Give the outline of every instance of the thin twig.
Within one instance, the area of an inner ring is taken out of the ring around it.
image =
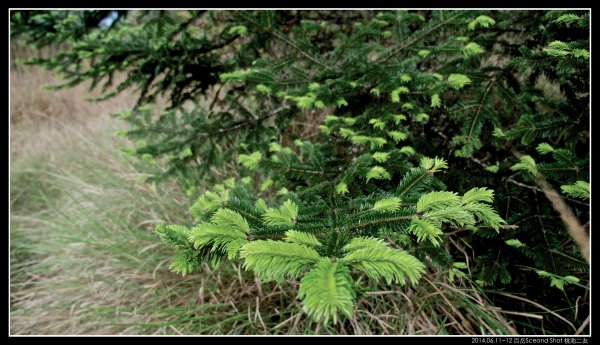
[[[544,191],[540,188],[522,183],[515,180],[511,177],[510,177],[506,180],[518,186],[532,190],[539,192],[543,192]],[[585,206],[589,206],[589,204],[584,202],[567,197],[563,196],[560,196],[563,198],[571,202]]]
[[[196,137],[208,137],[215,135],[221,134],[232,131],[258,123],[266,119],[274,116],[284,110],[290,109],[289,107],[283,106],[272,112],[257,119],[254,119],[242,122],[227,128],[223,128],[215,131],[209,132],[198,132]],[[195,137],[191,137],[188,141],[192,141]]]
[[[509,182],[521,187],[525,188],[539,192],[542,192],[542,189],[535,186],[528,185],[517,181],[515,180],[511,177],[510,176],[507,180],[507,182]]]
[[[375,62],[376,64],[380,64],[385,62],[395,55],[406,49],[417,42],[421,40],[439,28],[451,21],[465,14],[465,12],[459,12],[459,13],[441,22],[423,34],[419,36],[414,38],[395,50],[389,53],[386,57]]]
[[[263,30],[271,34],[280,40],[297,50],[303,55],[310,60],[327,69],[331,69],[331,67],[323,63],[311,55],[307,53],[299,47],[294,43],[271,29],[265,27],[251,18],[239,12],[234,13],[240,16],[255,25],[259,27]]]
[[[587,325],[588,325],[590,321],[590,317],[588,314],[588,317],[586,319],[576,332],[575,335],[577,335],[581,334]]]
[[[209,107],[209,111],[213,111],[212,110],[217,101],[218,100],[221,89],[223,88],[225,84],[221,84],[215,94],[215,96]]]
[[[590,249],[589,236],[586,231],[572,211],[565,202],[560,194],[548,183],[543,175],[538,172],[534,177],[535,182],[539,186],[546,197],[550,202],[555,210],[558,212],[560,217],[563,221],[570,235],[580,248],[584,257],[589,265],[590,261],[589,253]],[[518,159],[523,155],[516,150],[512,152]]]
[[[473,131],[475,127],[476,121],[478,118],[484,105],[484,103],[488,94],[491,89],[492,85],[495,83],[495,79],[491,79],[493,80],[490,80],[479,105],[476,113],[473,119],[469,132],[468,137],[468,141],[470,142],[472,141],[472,137]]]
[[[540,304],[525,298],[510,294],[501,292],[495,292],[497,293],[504,296],[511,298],[517,299],[518,300],[529,303],[547,312],[560,319],[569,325],[574,329],[572,330],[577,330],[575,326],[569,321],[557,313],[547,308]]]

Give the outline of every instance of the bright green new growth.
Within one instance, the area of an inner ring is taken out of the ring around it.
[[[328,258],[322,258],[315,267],[310,270],[301,280],[298,296],[304,303],[304,311],[315,320],[322,320],[326,323],[332,318],[334,325],[338,320],[338,314],[341,313],[349,318],[353,312],[356,294],[354,290],[353,283],[350,271],[348,267],[339,262],[334,263]]]
[[[271,94],[272,93],[272,89],[271,88],[267,86],[262,84],[258,84],[256,87],[257,91],[262,92],[267,94]]]
[[[341,259],[340,261],[348,264],[364,273],[370,278],[376,280],[384,279],[388,284],[395,282],[402,285],[406,283],[407,278],[413,284],[417,284],[419,279],[425,270],[424,264],[414,257],[403,251],[384,246],[379,242],[362,242],[363,247],[357,246],[344,247],[348,254]]]
[[[452,207],[458,206],[460,202],[460,198],[456,193],[450,192],[440,191],[442,192],[433,192],[423,195],[418,201],[416,207],[418,212],[424,212],[430,210],[437,210],[441,208]]]
[[[258,164],[262,157],[262,154],[259,152],[253,152],[252,154],[248,155],[244,154],[240,154],[238,157],[238,161],[244,166],[251,170],[255,169],[258,165]]]
[[[417,237],[418,242],[422,242],[428,239],[433,245],[438,246],[441,242],[441,237],[443,234],[442,230],[430,221],[423,219],[413,219],[410,224],[408,231],[413,234]]]
[[[241,70],[237,70],[232,72],[219,74],[220,80],[224,82],[238,82],[246,80],[249,77],[254,74],[258,72],[257,70],[252,68],[247,68],[249,69]]]
[[[570,54],[570,49],[569,45],[561,41],[554,41],[549,44],[547,48],[544,48],[544,52],[549,55],[555,57],[562,57],[566,56]]]
[[[228,190],[223,190],[217,193],[212,191],[208,191],[198,198],[195,202],[190,209],[190,213],[196,216],[199,220],[205,212],[213,211],[217,209],[222,205],[227,202],[229,198],[229,194]]]
[[[518,248],[526,246],[520,240],[516,239],[509,239],[505,241],[506,244],[513,247]]]
[[[374,127],[372,128],[383,130],[385,126],[385,122],[379,119],[373,119],[369,120],[369,124],[370,124]]]
[[[552,146],[547,143],[541,143],[537,146],[536,150],[541,154],[544,155],[550,153],[554,151],[554,149]]]
[[[356,121],[356,119],[352,118],[344,118],[343,120],[345,124],[349,125],[350,126],[354,125]]]
[[[352,130],[347,128],[343,128],[343,127],[339,129],[339,131],[340,135],[345,138],[349,138],[355,135],[355,132]]]
[[[478,55],[483,53],[484,52],[482,48],[478,44],[474,42],[469,42],[463,49],[463,53],[466,57],[470,57]]]
[[[415,151],[412,147],[408,146],[405,146],[400,149],[400,153],[407,154],[405,155],[411,156],[415,154],[416,153]]]
[[[339,98],[336,100],[336,104],[338,108],[344,107],[349,105],[348,104],[347,101],[343,98]]]
[[[520,162],[515,164],[511,167],[511,170],[522,170],[527,171],[534,175],[534,176],[538,174],[538,172],[537,165],[535,161],[532,157],[528,155],[525,155],[520,157]]]
[[[405,94],[409,92],[409,90],[408,88],[404,86],[400,86],[392,91],[390,95],[392,103],[398,103],[400,102],[400,98],[399,95],[401,94]]]
[[[387,152],[375,152],[373,155],[373,159],[378,162],[381,163],[382,163],[386,162],[389,158],[389,153]]]
[[[267,179],[260,185],[259,189],[261,192],[266,190],[272,185],[274,181],[271,179]]]
[[[440,158],[436,157],[435,158],[423,157],[420,162],[420,166],[424,169],[430,170],[431,172],[435,172],[441,169],[445,169],[448,168],[447,162]]]
[[[480,15],[474,20],[468,24],[469,31],[470,30],[474,30],[479,26],[484,28],[488,28],[490,26],[495,24],[495,20],[489,17],[484,15]]]
[[[251,269],[259,278],[267,281],[272,280],[281,282],[285,280],[285,277],[296,278],[304,271],[308,269],[315,263],[320,260],[320,256],[315,250],[304,245],[270,240],[260,240],[247,243],[241,248],[240,257],[245,260],[243,265],[247,269]]]
[[[493,208],[485,203],[489,203],[493,202],[493,191],[485,188],[474,188],[465,193],[461,198],[456,193],[443,191],[437,192],[432,192],[422,195],[417,202],[416,207],[421,216],[412,220],[408,230],[416,236],[419,242],[429,240],[434,246],[438,246],[441,242],[441,237],[443,233],[440,226],[444,223],[449,223],[458,226],[474,226],[479,222],[498,231],[501,225],[505,222],[496,212]]]
[[[393,212],[399,210],[400,206],[400,199],[396,197],[392,198],[390,198],[384,199],[377,201],[371,209],[372,211],[381,212]]]
[[[199,269],[199,264],[197,260],[195,260],[195,253],[194,253],[186,248],[188,244],[188,238],[190,230],[187,227],[179,225],[167,225],[160,223],[155,230],[160,237],[162,241],[177,248],[182,248],[178,253],[175,260],[169,265],[169,269],[174,272],[185,276]]]
[[[571,53],[572,56],[576,58],[582,58],[585,60],[589,59],[590,54],[588,50],[582,49],[573,49]]]
[[[259,199],[256,200],[255,205],[260,211],[265,212],[269,209],[265,201],[264,200],[259,198]]]
[[[429,119],[429,115],[425,113],[420,113],[415,117],[416,121],[421,122],[427,122]]]
[[[245,35],[247,32],[248,31],[246,27],[242,25],[238,25],[230,28],[229,32],[230,34]]]
[[[245,218],[244,218],[238,213],[234,211],[228,209],[222,208],[213,214],[211,218],[211,222],[220,226],[227,227],[247,234],[250,230],[249,226]]]
[[[472,82],[470,78],[464,75],[460,74],[450,74],[448,78],[448,83],[450,87],[456,90],[460,89],[468,85]]]
[[[562,185],[561,188],[562,192],[572,197],[584,199],[590,199],[590,192],[589,190],[590,186],[588,182],[580,180],[571,185]]]
[[[486,166],[485,170],[490,172],[493,173],[497,173],[499,170],[499,166],[497,165],[491,165],[487,167]]]
[[[550,279],[550,286],[555,287],[560,290],[564,292],[564,286],[570,284],[575,284],[579,283],[579,278],[572,276],[560,276],[541,270],[536,270],[536,273],[541,277]]]
[[[565,14],[560,16],[552,22],[559,24],[564,24],[568,25],[577,22],[581,20],[581,17],[577,15],[570,13],[569,14]]]
[[[298,208],[291,200],[287,200],[284,204],[277,209],[269,208],[262,217],[265,224],[272,226],[276,226],[291,227],[295,225],[296,219],[298,215]]]
[[[349,193],[348,187],[346,183],[342,182],[340,182],[340,183],[336,185],[336,192],[339,194],[343,195]]]
[[[435,94],[431,96],[431,104],[430,104],[432,108],[439,108],[441,105],[441,100],[439,94]]]
[[[293,230],[288,230],[285,234],[284,240],[288,242],[294,243],[301,244],[311,247],[318,247],[322,245],[314,235],[301,232]]]
[[[393,116],[395,124],[397,125],[401,123],[403,121],[407,119],[405,115],[399,114]]]
[[[372,179],[381,180],[390,180],[391,176],[388,171],[384,168],[380,166],[373,166],[366,175],[367,182],[368,182]]]
[[[345,245],[342,249],[345,252],[350,252],[355,251],[361,249],[379,247],[388,247],[385,241],[381,239],[376,238],[362,237],[357,237],[352,239],[349,243]]]
[[[457,262],[452,264],[452,266],[449,270],[448,275],[450,282],[454,282],[455,277],[464,278],[468,278],[468,274],[464,273],[466,272],[461,271],[461,269],[467,269],[467,264],[463,262]]]
[[[388,131],[388,136],[393,139],[395,143],[405,140],[409,137],[408,136],[406,133],[397,131],[390,131],[389,133]]]
[[[351,137],[351,141],[355,144],[360,145],[364,145],[368,144],[369,145],[371,149],[379,148],[386,144],[387,140],[383,138],[379,137],[372,137],[361,135],[356,135]]]
[[[409,110],[414,109],[414,105],[412,103],[408,102],[402,105],[402,109]]]
[[[193,228],[190,232],[188,239],[197,249],[206,246],[212,245],[210,252],[218,251],[226,254],[229,260],[237,258],[239,250],[247,241],[246,236],[249,229],[245,219],[235,212],[225,209],[221,209],[215,213],[211,219],[212,223],[202,223]]]
[[[506,136],[506,135],[502,129],[498,127],[495,127],[492,133],[494,137],[498,138],[502,138]]]
[[[333,115],[329,114],[331,115],[326,115],[324,119],[325,124],[329,125],[332,122],[338,121],[340,117]]]

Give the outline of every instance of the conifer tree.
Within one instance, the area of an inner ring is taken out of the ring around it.
[[[120,11],[111,25],[96,26],[103,11],[11,11],[11,32],[40,47],[57,42],[69,46],[65,51],[28,61],[61,73],[67,88],[86,81],[103,89],[105,99],[132,88],[138,96],[135,108],[116,116],[132,126],[125,135],[136,143],[123,151],[168,168],[155,174],[156,179],[176,177],[189,188],[194,222],[177,225],[160,224],[156,231],[177,253],[170,269],[185,276],[199,270],[203,262],[217,264],[223,260],[239,260],[261,280],[298,279],[304,310],[312,319],[336,323],[354,312],[358,283],[417,284],[428,270],[447,270],[450,280],[468,276],[460,270],[468,267],[446,241],[454,233],[477,253],[470,267],[471,279],[486,287],[502,285],[519,289],[523,279],[541,280],[547,289],[531,291],[537,298],[556,296],[557,290],[585,288],[587,265],[578,246],[570,242],[561,219],[535,182],[540,175],[559,192],[583,224],[589,217],[589,27],[589,11],[389,11]],[[169,101],[163,109],[155,104],[162,95]]]

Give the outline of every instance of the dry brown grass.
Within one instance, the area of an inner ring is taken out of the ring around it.
[[[10,91],[11,154],[17,155],[23,150],[29,153],[43,151],[44,144],[43,137],[60,133],[70,126],[92,129],[98,125],[98,121],[106,121],[109,114],[125,110],[131,107],[135,101],[133,97],[125,93],[105,102],[93,103],[84,100],[101,94],[99,90],[89,93],[89,85],[80,85],[74,88],[55,91],[44,90],[42,86],[59,84],[60,80],[52,73],[35,66],[31,66],[15,63],[19,60],[25,60],[36,54],[49,54],[49,48],[39,53],[26,48],[14,45],[11,50]]]

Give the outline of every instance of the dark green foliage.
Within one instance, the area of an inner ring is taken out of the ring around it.
[[[198,270],[202,262],[241,258],[248,269],[265,279],[300,278],[300,297],[309,316],[326,322],[350,315],[355,305],[358,276],[394,283],[417,283],[427,269],[449,271],[449,280],[468,277],[487,289],[497,287],[521,292],[552,309],[568,310],[570,320],[584,321],[572,308],[574,298],[554,298],[558,290],[584,296],[588,266],[533,177],[543,175],[564,197],[582,223],[588,222],[589,174],[589,11],[418,11],[146,11],[122,13],[112,26],[93,28],[88,24],[103,11],[10,13],[12,33],[40,46],[64,41],[69,47],[58,55],[30,60],[64,75],[66,88],[88,80],[103,87],[106,98],[133,87],[138,96],[135,108],[118,116],[132,126],[125,134],[137,144],[125,151],[168,167],[154,178],[179,178],[197,201],[190,210],[197,224],[193,229],[161,225],[156,231],[178,252],[172,270],[184,274]],[[530,284],[540,279],[536,269],[547,273],[545,284]],[[549,327],[558,333],[566,331],[554,319]],[[465,244],[471,252],[467,254],[447,239]],[[161,96],[170,102],[163,108],[153,106]]]

